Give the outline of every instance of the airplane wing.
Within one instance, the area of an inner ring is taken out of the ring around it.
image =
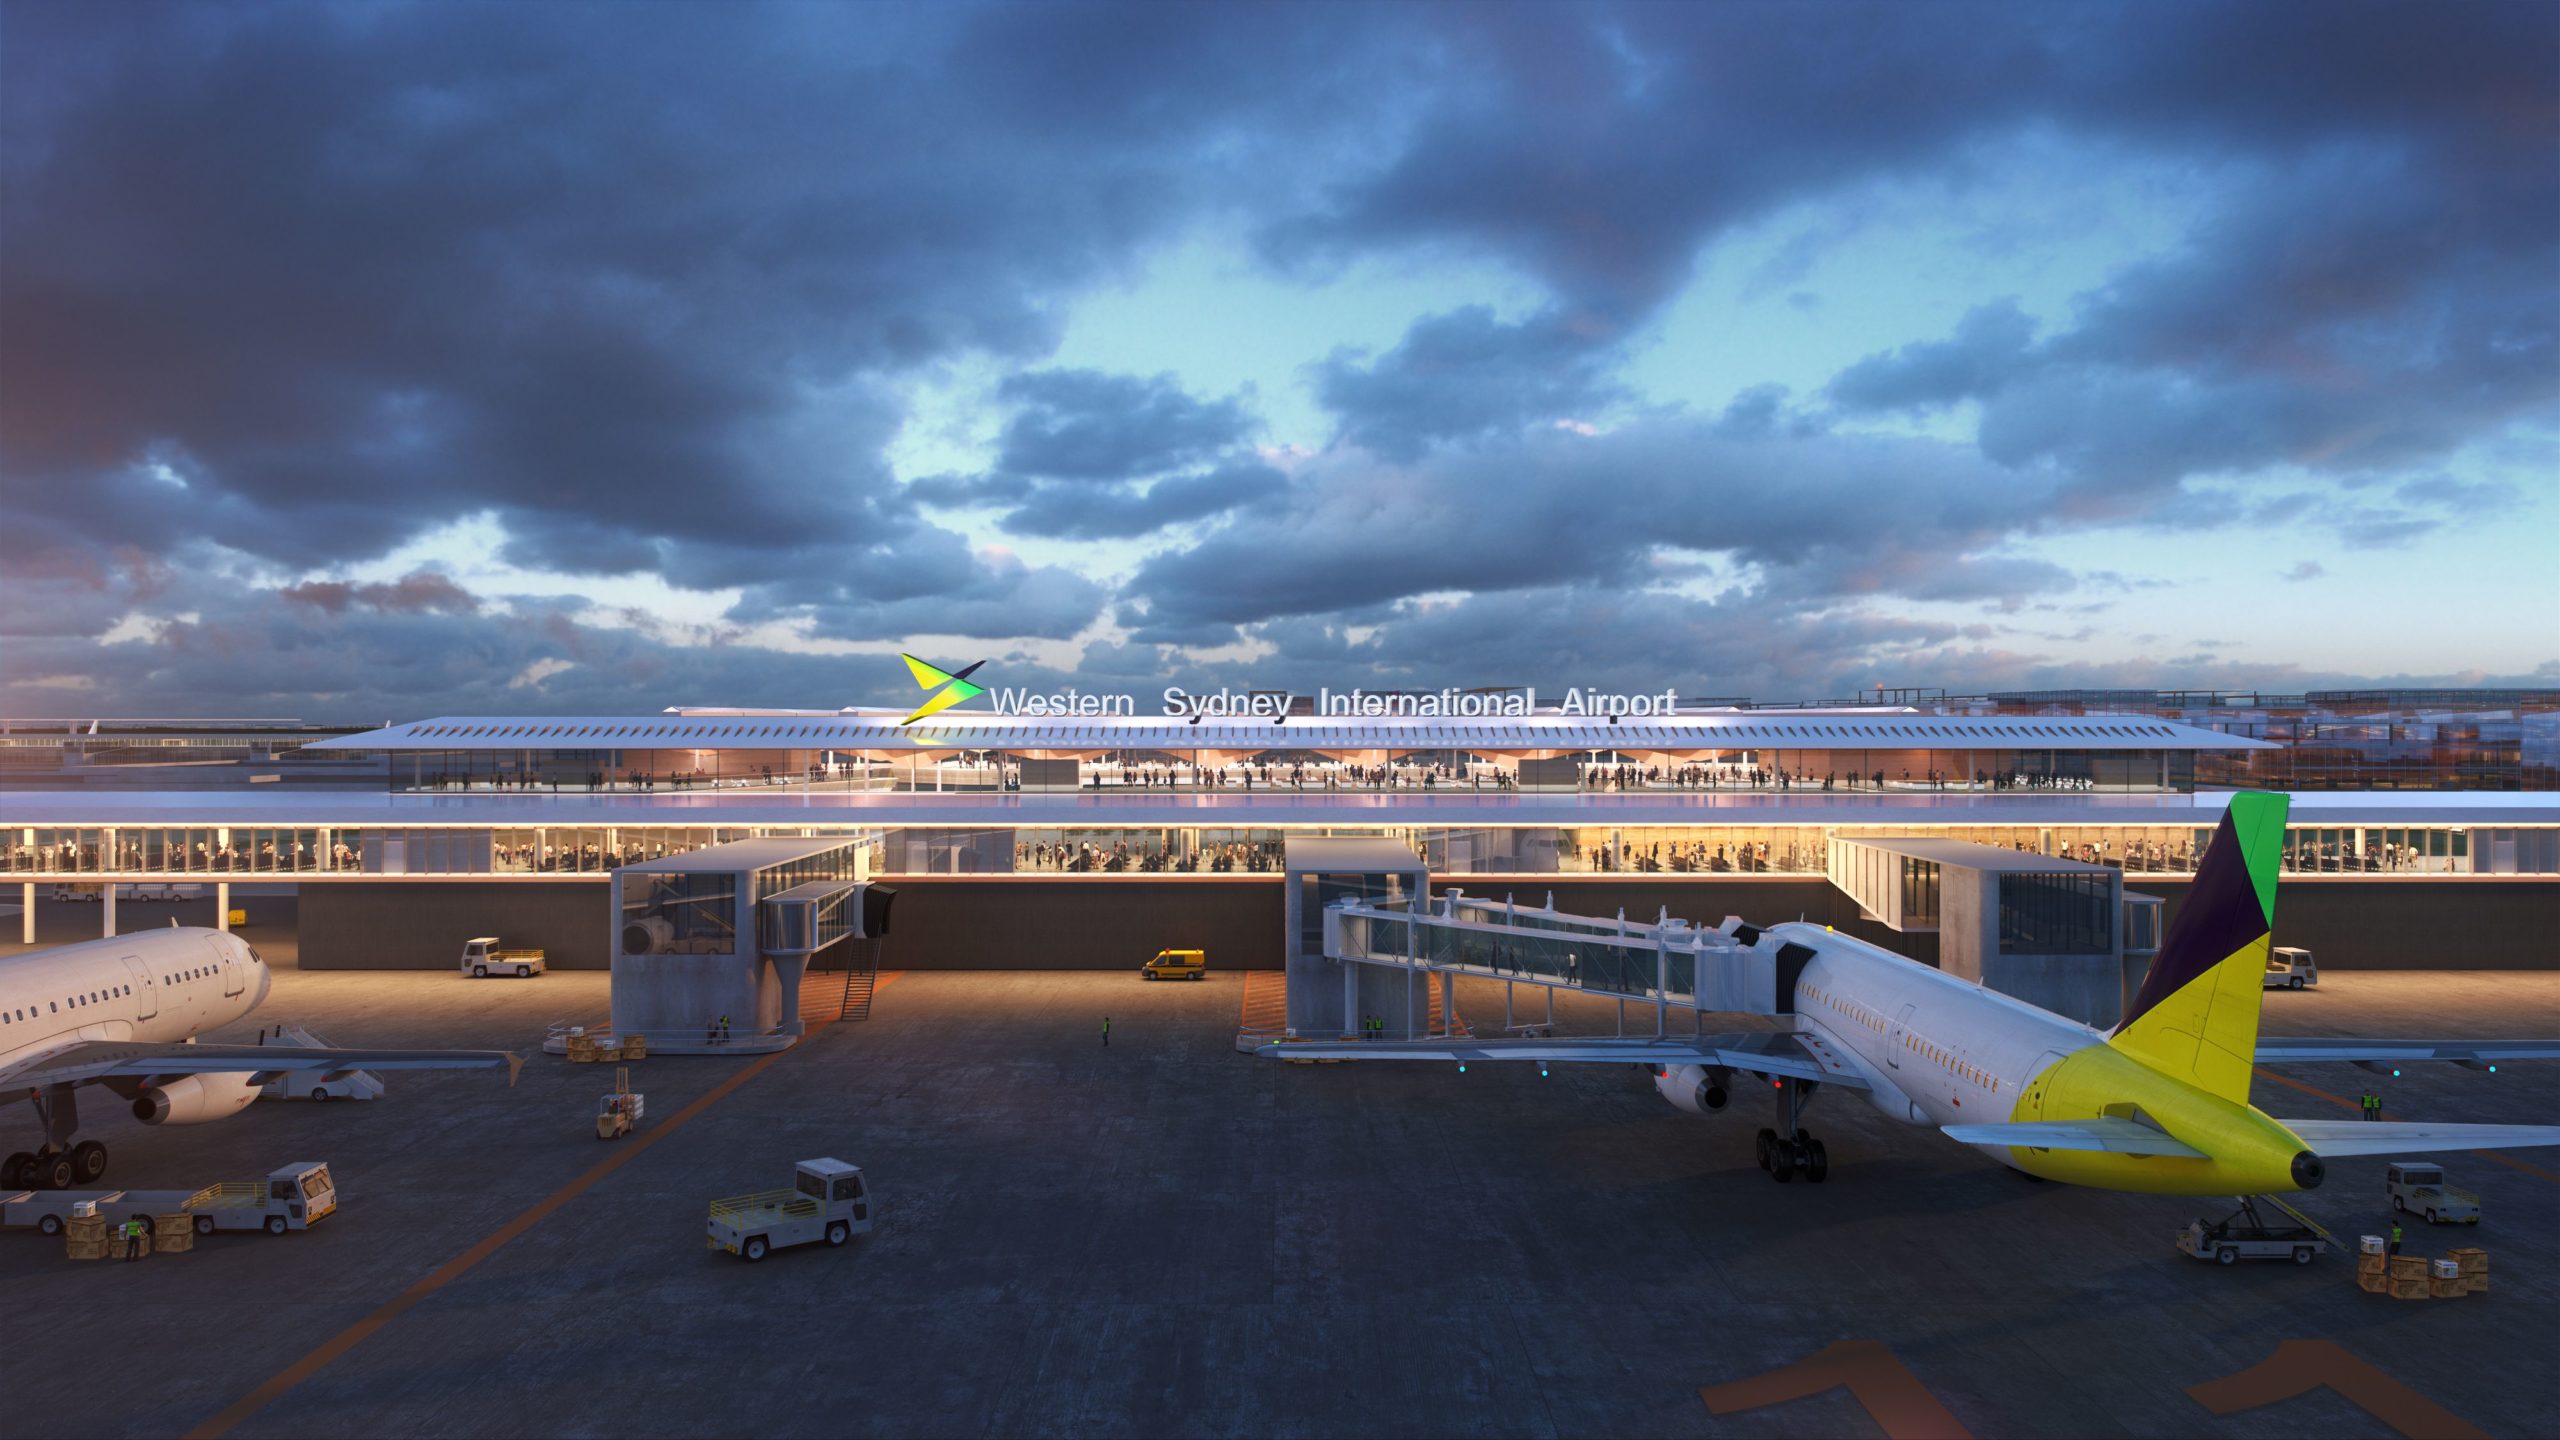
[[[0,1075],[0,1088],[37,1088],[57,1084],[77,1084],[110,1078],[258,1072],[265,1075],[321,1071],[507,1067],[512,1087],[523,1061],[507,1051],[323,1049],[279,1045],[195,1044],[157,1045],[120,1042],[85,1042],[52,1052],[19,1069]]]
[[[2181,1142],[2159,1130],[2128,1118],[2104,1117],[2078,1121],[1960,1124],[1940,1126],[1944,1133],[1963,1144],[2193,1158],[2205,1158],[2205,1153]]]
[[[1831,1047],[1798,1032],[1740,1032],[1728,1034],[1656,1038],[1568,1037],[1544,1039],[1377,1041],[1282,1041],[1257,1047],[1257,1056],[1285,1059],[1414,1060],[1461,1064],[1496,1061],[1536,1061],[1544,1063],[1609,1063],[1653,1066],[1710,1065],[1759,1074],[1816,1081],[1849,1089],[1868,1089],[1866,1079]]]
[[[2415,1122],[2370,1122],[2351,1120],[2285,1120],[2280,1120],[2322,1158],[2560,1145],[2560,1126]]]
[[[2443,1061],[2478,1064],[2511,1060],[2560,1059],[2560,1040],[2507,1040],[2461,1041],[2311,1037],[2260,1037],[2255,1058],[2260,1063],[2292,1063],[2325,1061],[2382,1062]]]

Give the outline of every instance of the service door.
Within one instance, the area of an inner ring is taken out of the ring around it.
[[[1889,1067],[1897,1071],[1901,1069],[1900,1059],[1908,1022],[1916,1010],[1916,1001],[1904,1005],[1896,1016],[1889,1033],[1885,1058]]]
[[[133,978],[136,1019],[149,1019],[157,1014],[156,982],[148,966],[138,956],[128,955],[122,958]]]
[[[214,953],[223,988],[223,994],[227,997],[236,997],[245,990],[244,968],[236,962],[231,948],[208,937],[208,948]]]

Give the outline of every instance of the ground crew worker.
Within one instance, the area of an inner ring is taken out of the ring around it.
[[[2388,1255],[2397,1257],[2401,1252],[2403,1233],[2401,1225],[2395,1222],[2390,1227],[2388,1242]]]
[[[724,1015],[718,1020],[718,1030],[717,1043],[724,1045],[728,1043],[730,1036],[730,1018]]]
[[[2382,1118],[2382,1098],[2378,1093],[2368,1092],[2363,1096],[2364,1118],[2370,1122],[2379,1122]]]
[[[1110,1048],[1111,1019],[1107,1015],[1102,1019],[1101,1036],[1101,1041],[1103,1048]]]
[[[128,1262],[140,1258],[140,1247],[144,1233],[143,1222],[138,1218],[129,1217],[122,1225],[126,1244],[124,1258]]]

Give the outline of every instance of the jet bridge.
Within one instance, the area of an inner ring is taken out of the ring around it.
[[[1652,1005],[1656,1034],[1670,1034],[1673,1010],[1688,1011],[1695,1032],[1699,1011],[1778,1015],[1791,1013],[1794,980],[1813,952],[1797,944],[1761,946],[1761,932],[1732,916],[1710,930],[1662,914],[1652,923],[1568,914],[1554,909],[1552,895],[1542,907],[1478,899],[1453,890],[1438,897],[1343,897],[1323,911],[1323,953],[1327,959],[1348,966],[1399,968],[1447,991],[1456,976],[1468,975],[1538,988],[1546,995],[1546,1024],[1551,1026],[1553,991],[1573,991],[1619,1001],[1622,1031],[1627,1003]],[[1506,1029],[1542,1029],[1538,1022],[1519,1023],[1507,988]]]

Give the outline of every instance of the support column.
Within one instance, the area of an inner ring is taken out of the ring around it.
[[[116,907],[118,886],[111,878],[102,884],[102,938],[113,938],[116,934]]]
[[[1359,1018],[1361,1014],[1358,1001],[1358,966],[1351,961],[1336,961],[1342,971],[1344,984],[1341,1033],[1347,1037],[1359,1029]]]
[[[229,923],[230,907],[229,903],[230,887],[226,880],[216,883],[216,898],[217,904],[216,929],[227,934],[230,927]]]
[[[31,946],[36,943],[36,885],[31,881],[22,884],[22,943]]]

